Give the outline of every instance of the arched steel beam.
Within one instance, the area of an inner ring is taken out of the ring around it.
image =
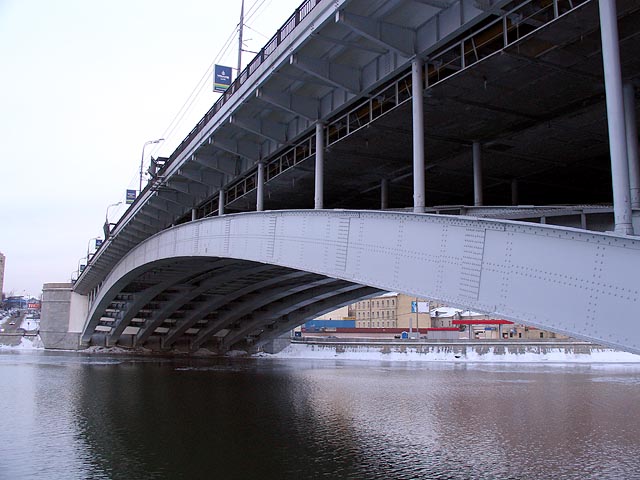
[[[220,260],[211,265],[207,262],[198,266],[180,270],[176,270],[173,274],[169,274],[169,278],[140,292],[134,293],[132,301],[127,303],[126,309],[120,318],[116,322],[111,331],[106,338],[107,345],[115,345],[125,329],[130,323],[133,318],[138,314],[139,310],[161,293],[170,288],[182,284],[206,271],[216,271],[221,269],[233,262],[229,260]]]
[[[99,296],[90,308],[88,319],[82,337],[82,342],[89,342],[92,334],[98,324],[105,311],[127,285],[139,277],[156,269],[170,268],[171,266],[182,261],[178,258],[169,258],[143,264],[132,269],[124,276],[118,279],[106,290],[100,289]],[[191,276],[196,273],[212,268],[217,260],[216,258],[202,259],[195,260],[192,258],[183,259],[185,271],[183,272],[183,276]],[[143,305],[138,306],[127,311],[133,316]],[[172,278],[168,283],[173,284],[180,279],[176,278],[174,282]],[[141,300],[148,295],[139,296]],[[194,270],[189,270],[190,264]],[[122,330],[126,327],[127,321]],[[117,341],[117,337],[115,339],[111,341]]]
[[[221,271],[212,272],[213,276],[200,282],[185,294],[173,299],[169,301],[161,308],[153,313],[151,318],[147,319],[136,335],[136,345],[140,345],[144,343],[163,322],[182,306],[205,292],[212,290],[236,279],[262,272],[269,269],[275,268],[268,265],[261,265],[256,267],[243,268],[239,266],[234,269],[225,268]],[[228,261],[225,266],[231,265],[238,262]]]
[[[431,299],[453,306],[492,314],[497,317],[640,353],[640,331],[637,318],[640,314],[640,289],[637,285],[637,273],[640,269],[640,238],[609,233],[601,233],[557,226],[459,216],[434,215],[384,211],[295,210],[290,211],[254,212],[201,219],[167,229],[137,245],[113,269],[96,295],[95,308],[82,338],[88,341],[102,312],[121,289],[117,285],[138,268],[147,269],[149,264],[171,263],[201,257],[229,258],[267,264]],[[227,303],[222,297],[218,302],[221,306]]]
[[[308,320],[329,312],[335,309],[349,304],[360,299],[367,298],[379,294],[380,290],[372,287],[358,286],[359,288],[322,299],[291,313],[279,319],[274,325],[272,329],[262,331],[257,339],[254,339],[253,345],[258,347],[263,345],[267,342],[282,335]]]
[[[245,299],[235,308],[225,312],[220,315],[197,334],[196,338],[191,341],[190,350],[195,351],[214,334],[227,326],[236,322],[255,311],[262,309],[286,297],[297,298],[301,296],[306,297],[315,293],[318,289],[323,291],[335,289],[335,286],[331,285],[339,281],[332,278],[325,277],[301,284],[296,284],[284,286],[280,285],[274,288],[267,290],[262,290],[250,298]]]
[[[277,322],[279,318],[284,317],[296,311],[302,310],[306,310],[308,306],[339,294],[348,292],[362,288],[361,285],[349,283],[344,281],[335,281],[331,285],[313,288],[287,297],[280,301],[274,302],[255,312],[250,319],[242,324],[239,329],[232,331],[224,337],[222,343],[224,347],[230,347],[240,339],[244,338],[248,334],[267,322],[273,323]]]
[[[187,330],[191,328],[201,319],[210,312],[215,311],[231,303],[244,296],[270,287],[279,283],[285,283],[291,280],[306,278],[313,276],[307,272],[295,272],[286,273],[258,282],[237,290],[229,294],[220,295],[196,309],[186,318],[170,331],[166,336],[162,338],[162,349],[169,349]]]

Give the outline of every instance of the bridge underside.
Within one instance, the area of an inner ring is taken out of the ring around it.
[[[284,267],[237,259],[189,256],[155,260],[133,270],[115,283],[109,302],[102,300],[101,305],[105,305],[91,338],[92,343],[109,345],[144,346],[155,350],[193,352],[202,347],[214,352],[224,352],[233,347],[251,349],[281,335],[309,319],[368,295],[374,294],[380,290],[346,281]]]
[[[495,53],[490,41],[468,54],[478,61],[464,68],[455,63],[429,70],[424,100],[426,177],[426,199],[428,205],[473,205],[472,141],[481,142],[483,151],[484,205],[512,205],[512,182],[517,182],[517,203],[527,205],[612,203],[611,176],[603,70],[597,1],[588,3]],[[409,100],[328,147],[325,157],[325,177],[333,180],[325,183],[325,206],[329,208],[378,209],[380,204],[380,185],[382,178],[389,181],[389,208],[404,208],[413,205],[412,144],[412,106]],[[268,181],[264,209],[312,208],[313,204],[314,161],[312,157]],[[618,2],[620,47],[623,80],[633,83],[640,81],[640,3],[636,0],[622,0]],[[247,211],[255,208],[257,191],[253,190],[227,205],[227,211]],[[520,27],[534,29],[540,24],[534,17]],[[502,42],[500,31],[492,41]],[[636,102],[636,113],[640,116],[640,103]]]
[[[82,341],[116,344],[124,334],[134,335],[136,345],[160,349],[182,348],[192,352],[203,346],[219,352],[233,348],[259,345],[319,314],[382,290],[399,292],[439,300],[447,304],[493,314],[519,322],[640,353],[640,294],[634,278],[640,267],[640,240],[562,227],[462,217],[370,211],[313,211],[251,213],[218,217],[188,223],[164,231],[137,246],[114,268],[94,301]]]

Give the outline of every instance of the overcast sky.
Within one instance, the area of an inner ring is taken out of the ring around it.
[[[235,67],[237,63],[237,32],[241,1],[187,0],[0,0],[0,250],[6,257],[4,293],[40,295],[43,283],[68,281],[85,256],[93,237],[101,236],[108,205],[124,200],[126,188],[138,189],[141,150],[146,141],[166,137],[159,149],[147,147],[144,156],[168,156],[220,95],[212,92],[211,70],[206,77],[204,88],[190,111],[172,132],[166,130],[214,61]],[[245,0],[245,49],[258,51],[303,0]],[[109,220],[115,222],[124,212],[125,205],[109,208]],[[224,56],[218,57],[225,43],[232,38],[232,44]],[[243,67],[254,55],[244,53]]]

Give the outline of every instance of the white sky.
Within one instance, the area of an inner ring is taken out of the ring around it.
[[[43,283],[68,281],[86,254],[90,239],[101,235],[108,205],[125,200],[125,189],[138,189],[140,160],[144,142],[165,136],[165,143],[147,146],[144,156],[168,156],[218,98],[212,91],[211,70],[193,108],[170,136],[167,129],[213,62],[235,67],[237,63],[237,34],[241,0],[214,1],[190,0],[0,0],[0,250],[6,257],[4,293],[40,295]],[[302,0],[245,0],[245,49],[258,51],[302,2]],[[125,212],[126,205],[109,209],[109,218],[113,223]],[[219,58],[220,51],[229,38],[233,42],[225,55]],[[254,55],[244,53],[243,67]]]

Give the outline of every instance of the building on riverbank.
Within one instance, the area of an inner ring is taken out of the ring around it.
[[[305,334],[360,336],[364,335],[371,338],[394,337],[405,332],[413,332],[417,335],[433,339],[450,339],[457,338],[480,339],[566,339],[570,337],[528,326],[515,324],[510,321],[481,313],[449,307],[434,301],[413,297],[399,293],[391,292],[375,297],[365,299],[325,314],[304,325],[301,330]]]

